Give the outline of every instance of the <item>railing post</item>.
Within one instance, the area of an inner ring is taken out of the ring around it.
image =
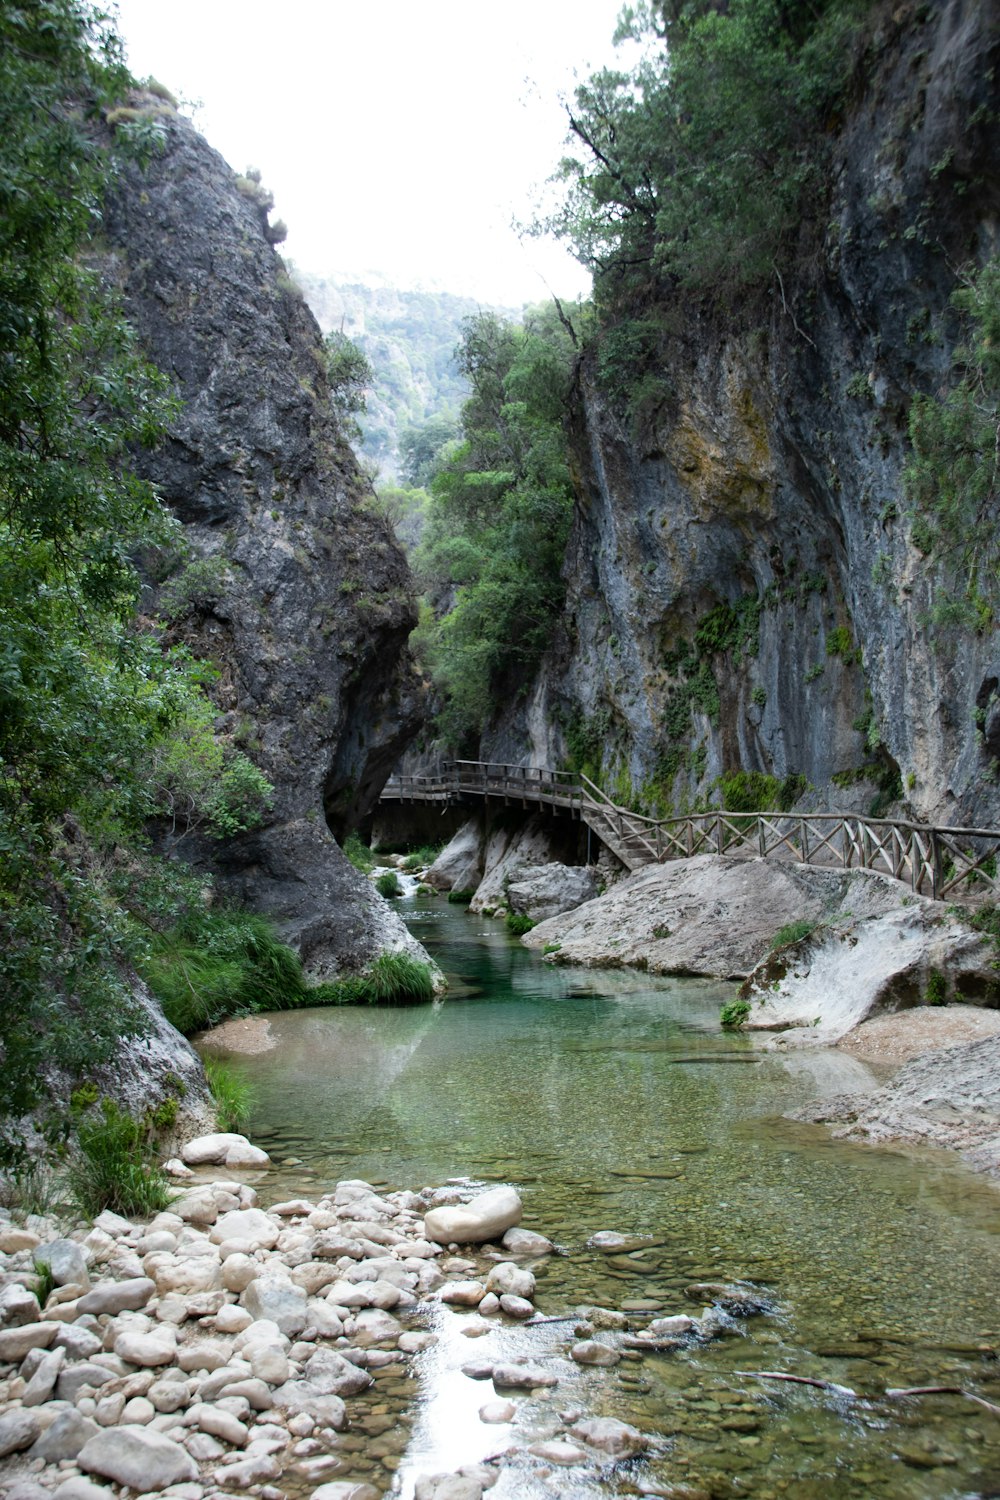
[[[716,841],[717,853],[721,856],[723,853],[723,842],[722,821],[721,816],[716,815],[715,822]]]
[[[763,818],[759,814],[756,819],[757,823],[758,844],[759,854],[761,858],[765,857],[765,838]]]
[[[803,864],[809,864],[809,856],[808,839],[805,819],[800,817],[799,821],[800,825],[800,850]]]
[[[935,900],[940,899],[941,891],[943,884],[943,870],[938,832],[937,828],[931,828],[929,834],[930,858],[932,874],[932,895]]]

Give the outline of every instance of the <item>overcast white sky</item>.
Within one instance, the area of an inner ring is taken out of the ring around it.
[[[589,289],[587,275],[561,247],[517,238],[510,221],[531,218],[533,200],[561,156],[566,120],[559,101],[580,77],[616,59],[611,42],[620,0],[246,0],[119,0],[120,27],[134,74],[153,75],[186,101],[199,101],[194,121],[237,171],[255,164],[276,196],[275,214],[290,227],[282,252],[304,269],[331,275],[378,273],[395,286],[423,284],[512,306],[546,297],[546,283],[566,297]]]

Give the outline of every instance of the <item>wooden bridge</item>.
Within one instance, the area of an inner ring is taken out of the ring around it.
[[[383,789],[380,802],[453,804],[493,800],[509,806],[547,807],[583,821],[629,870],[701,853],[779,858],[812,865],[881,871],[926,896],[971,904],[1000,900],[1000,831],[939,827],[835,813],[787,814],[776,812],[748,814],[717,810],[659,819],[646,817],[616,805],[587,776],[498,763],[455,761],[426,776],[393,776]]]

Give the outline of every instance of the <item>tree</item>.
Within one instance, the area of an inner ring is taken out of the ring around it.
[[[423,631],[423,647],[442,697],[439,730],[455,748],[472,743],[500,706],[527,689],[545,647],[564,595],[561,569],[573,501],[563,422],[572,368],[572,346],[554,314],[547,310],[530,317],[523,328],[487,313],[468,320],[456,358],[472,389],[462,414],[463,441],[443,464],[432,483],[430,517],[416,561],[437,616]]]
[[[853,41],[866,0],[671,0],[627,6],[618,35],[643,44],[642,58],[631,73],[605,69],[579,88],[569,112],[570,140],[575,148],[558,170],[567,191],[562,208],[546,225],[569,239],[580,259],[594,268],[600,292],[666,275],[690,287],[723,290],[755,284],[773,275],[784,246],[824,190],[831,120],[844,93],[853,60]]]
[[[107,1057],[118,1037],[139,1025],[124,968],[128,950],[124,919],[96,872],[98,846],[138,833],[154,802],[148,769],[154,749],[198,699],[197,671],[181,655],[164,653],[156,636],[139,630],[134,616],[139,582],[130,556],[142,544],[169,543],[175,525],[129,465],[134,446],[155,442],[171,409],[165,380],[145,363],[113,294],[89,254],[113,162],[97,128],[101,109],[121,98],[130,81],[108,18],[77,0],[34,0],[0,9],[0,995],[0,1099],[8,1119],[0,1121],[0,1157],[17,1151],[9,1123],[43,1097],[47,1069],[62,1067],[77,1076]],[[155,132],[120,130],[115,138],[132,148],[155,149]]]

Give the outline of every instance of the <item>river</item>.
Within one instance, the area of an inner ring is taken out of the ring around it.
[[[699,1311],[683,1292],[691,1282],[750,1280],[767,1289],[774,1311],[711,1343],[587,1372],[566,1361],[555,1393],[521,1401],[514,1426],[485,1426],[477,1416],[493,1389],[460,1373],[461,1362],[490,1350],[562,1360],[572,1340],[572,1323],[497,1329],[482,1340],[462,1337],[462,1316],[440,1307],[427,1314],[440,1337],[406,1380],[390,1366],[344,1447],[358,1476],[409,1497],[417,1473],[438,1472],[559,1431],[566,1407],[620,1417],[657,1436],[660,1451],[625,1473],[539,1478],[537,1460],[505,1467],[493,1496],[514,1499],[632,1494],[644,1483],[686,1485],[692,1494],[798,1500],[853,1496],[954,1497],[1000,1492],[1000,1418],[957,1395],[890,1401],[885,1388],[946,1383],[999,1402],[1000,1199],[997,1190],[940,1153],[894,1153],[831,1140],[823,1129],[784,1121],[782,1112],[871,1078],[861,1063],[833,1051],[778,1057],[718,1028],[718,1011],[733,987],[711,982],[550,967],[510,938],[499,924],[436,900],[415,898],[402,905],[408,923],[452,980],[447,1001],[425,1007],[317,1009],[270,1017],[276,1047],[238,1062],[257,1093],[250,1134],[280,1164],[266,1185],[269,1200],[301,1192],[315,1197],[346,1176],[386,1187],[419,1187],[457,1177],[516,1184],[525,1203],[524,1225],[550,1236],[563,1252],[536,1263],[538,1311],[560,1317],[582,1304],[618,1308],[631,1300],[667,1313]],[[599,1229],[649,1237],[631,1254],[604,1255],[585,1243]],[[849,1386],[858,1397],[757,1378],[746,1371],[783,1371]]]

